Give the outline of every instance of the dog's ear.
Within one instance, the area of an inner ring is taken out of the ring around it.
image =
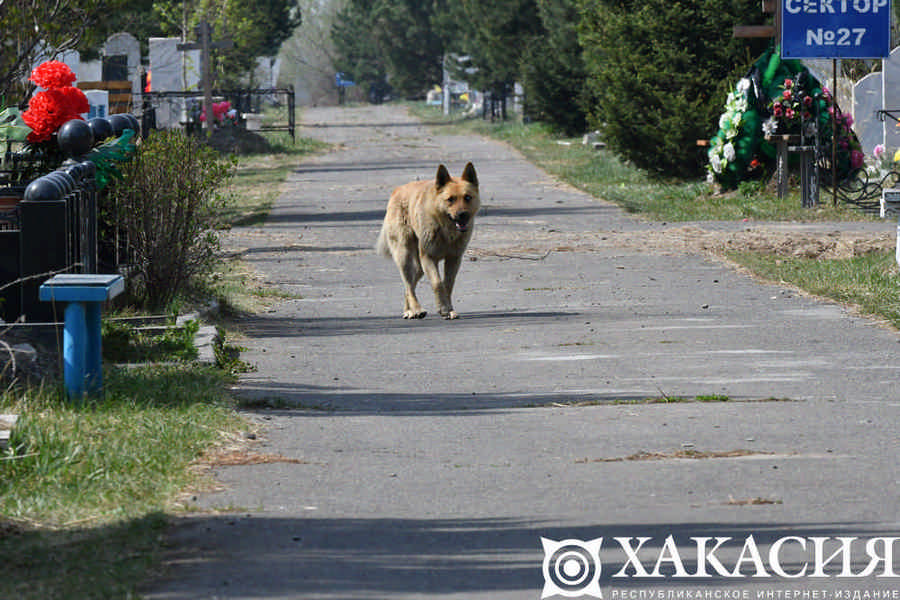
[[[477,187],[478,185],[478,181],[474,165],[470,161],[466,166],[464,170],[462,175],[462,179]]]
[[[451,181],[451,177],[445,165],[440,164],[437,171],[436,178],[436,186],[438,190],[442,189],[443,187]]]

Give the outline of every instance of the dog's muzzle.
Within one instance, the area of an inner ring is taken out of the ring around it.
[[[463,232],[467,230],[469,225],[470,219],[470,214],[466,212],[459,213],[452,219],[458,231]]]

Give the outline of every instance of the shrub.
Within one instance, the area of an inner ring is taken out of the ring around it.
[[[579,36],[584,49],[592,124],[602,131],[604,140],[614,151],[652,174],[685,177],[700,176],[707,161],[705,154],[697,150],[696,141],[710,138],[716,129],[723,101],[728,91],[746,70],[752,59],[763,51],[769,40],[732,38],[732,26],[740,24],[761,24],[764,19],[757,0],[698,0],[674,3],[667,0],[581,0],[582,19],[579,25]]]
[[[175,130],[154,132],[141,144],[133,159],[122,167],[122,178],[111,191],[111,199],[115,202],[117,224],[127,237],[128,250],[133,266],[130,283],[133,300],[147,310],[163,309],[178,295],[187,290],[193,280],[210,271],[218,248],[218,238],[214,230],[216,215],[225,202],[218,191],[234,167],[198,139]]]

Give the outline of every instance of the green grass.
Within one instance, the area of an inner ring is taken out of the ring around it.
[[[429,123],[440,126],[440,132],[468,132],[481,134],[510,144],[532,162],[564,181],[598,198],[615,203],[632,213],[638,214],[648,219],[672,222],[715,220],[755,220],[796,221],[858,220],[871,218],[854,209],[831,206],[824,198],[817,209],[803,209],[796,190],[780,201],[775,193],[754,184],[744,184],[740,190],[719,195],[703,181],[672,182],[651,179],[646,173],[623,161],[610,151],[598,150],[582,145],[580,139],[562,138],[542,123],[524,124],[512,121],[490,123],[479,118],[467,119],[458,116],[442,117],[439,108],[425,106],[421,103],[409,103],[410,111]]]
[[[815,295],[856,306],[861,313],[882,319],[900,329],[900,296],[898,292],[900,277],[893,252],[877,252],[847,259],[817,260],[798,258],[775,258],[770,255],[750,252],[735,252],[728,255],[730,259],[754,272],[758,276],[771,281],[792,285]]]
[[[156,559],[166,518],[180,492],[203,483],[198,471],[190,467],[213,447],[236,440],[247,425],[236,413],[226,390],[228,378],[222,371],[187,364],[106,370],[105,397],[77,402],[66,400],[57,386],[10,391],[0,396],[0,411],[21,415],[7,450],[0,454],[0,559],[4,575],[0,579],[0,598],[70,598],[127,597]]]
[[[15,388],[0,394],[0,412],[21,415],[8,449],[0,453],[0,598],[133,598],[140,583],[158,561],[169,513],[183,510],[177,499],[187,490],[201,489],[209,484],[196,465],[219,446],[240,446],[241,433],[250,425],[235,412],[236,402],[227,389],[236,372],[246,370],[237,346],[223,343],[215,349],[220,368],[191,364],[193,329],[146,337],[127,328],[107,325],[104,340],[105,358],[117,361],[184,361],[125,369],[106,368],[103,399],[66,400],[59,384]],[[225,226],[259,224],[265,219],[287,176],[305,156],[324,151],[328,145],[302,137],[294,143],[286,132],[264,132],[272,151],[238,157],[235,175],[225,193],[230,201],[221,216]],[[251,312],[286,295],[266,287],[238,257],[224,258],[208,286],[200,292],[219,299],[224,324],[241,312]]]
[[[329,144],[309,138],[298,137],[295,143],[291,141],[290,135],[285,132],[262,132],[271,144],[272,152],[261,154],[251,154],[238,157],[236,170],[226,193],[229,200],[228,205],[221,215],[222,219],[227,225],[238,226],[249,226],[261,224],[265,219],[274,202],[281,193],[283,183],[290,172],[297,167],[300,160],[304,157],[325,151]]]

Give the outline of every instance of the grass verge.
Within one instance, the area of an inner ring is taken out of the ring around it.
[[[646,173],[623,161],[610,151],[594,149],[581,143],[580,139],[562,138],[542,123],[497,122],[493,123],[477,118],[443,117],[439,109],[419,103],[408,103],[409,110],[430,124],[440,126],[442,131],[454,131],[476,133],[506,142],[521,152],[532,162],[564,181],[596,197],[618,204],[627,211],[651,219],[671,222],[715,220],[759,220],[792,221],[864,220],[872,218],[854,209],[832,206],[824,201],[815,209],[802,208],[798,192],[794,191],[783,199],[757,182],[745,183],[739,190],[724,194],[716,194],[711,186],[702,181],[681,182],[653,180]]]
[[[0,558],[5,575],[0,578],[0,598],[67,598],[126,597],[156,559],[166,515],[181,491],[203,484],[201,473],[192,467],[215,447],[236,442],[248,424],[236,414],[226,390],[227,376],[220,370],[187,364],[107,370],[104,398],[74,402],[66,400],[59,388],[48,386],[0,395],[0,411],[21,414],[7,450],[0,454]]]
[[[271,146],[271,152],[238,156],[235,173],[226,192],[229,198],[228,206],[221,216],[224,222],[230,226],[249,226],[261,224],[265,219],[274,202],[280,194],[287,175],[296,168],[299,160],[306,156],[322,152],[328,148],[328,144],[310,138],[298,137],[295,142],[291,140],[290,135],[284,132],[266,132],[266,136]]]
[[[751,252],[734,252],[728,254],[729,259],[751,271],[758,276],[773,282],[788,284],[815,295],[855,306],[863,314],[881,319],[900,329],[900,301],[897,293],[900,281],[894,254],[890,252],[877,252],[847,259],[815,260],[800,258],[776,258],[771,255]]]

